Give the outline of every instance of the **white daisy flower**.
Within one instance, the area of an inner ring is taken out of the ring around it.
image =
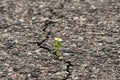
[[[62,39],[60,38],[55,38],[56,41],[62,41]]]

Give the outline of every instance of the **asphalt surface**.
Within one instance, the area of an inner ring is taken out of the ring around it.
[[[120,0],[0,0],[0,80],[120,80]],[[60,50],[60,55],[58,59],[55,55],[53,43],[55,42],[54,38],[58,38],[56,37],[62,38],[62,47]]]

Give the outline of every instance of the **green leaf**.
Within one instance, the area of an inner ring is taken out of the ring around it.
[[[59,48],[62,47],[62,43],[60,41],[56,41],[54,44],[55,48],[56,46],[55,50],[56,56],[59,57]]]
[[[57,41],[56,41],[54,45],[55,47],[60,48],[62,46],[61,42]]]
[[[59,52],[57,47],[55,50],[55,51],[57,58],[59,56]]]

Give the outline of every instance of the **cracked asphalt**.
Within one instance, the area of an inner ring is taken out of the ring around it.
[[[0,80],[120,80],[120,0],[0,0]],[[56,37],[62,38],[62,42],[63,46],[60,50],[60,55],[57,59],[54,52],[54,47],[53,45]]]

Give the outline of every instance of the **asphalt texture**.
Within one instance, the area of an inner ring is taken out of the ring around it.
[[[0,0],[0,80],[120,80],[120,0]],[[60,53],[58,59],[56,56],[54,51],[55,47],[53,45],[55,41],[54,38],[58,38],[58,37],[62,39],[62,47],[59,51]]]

